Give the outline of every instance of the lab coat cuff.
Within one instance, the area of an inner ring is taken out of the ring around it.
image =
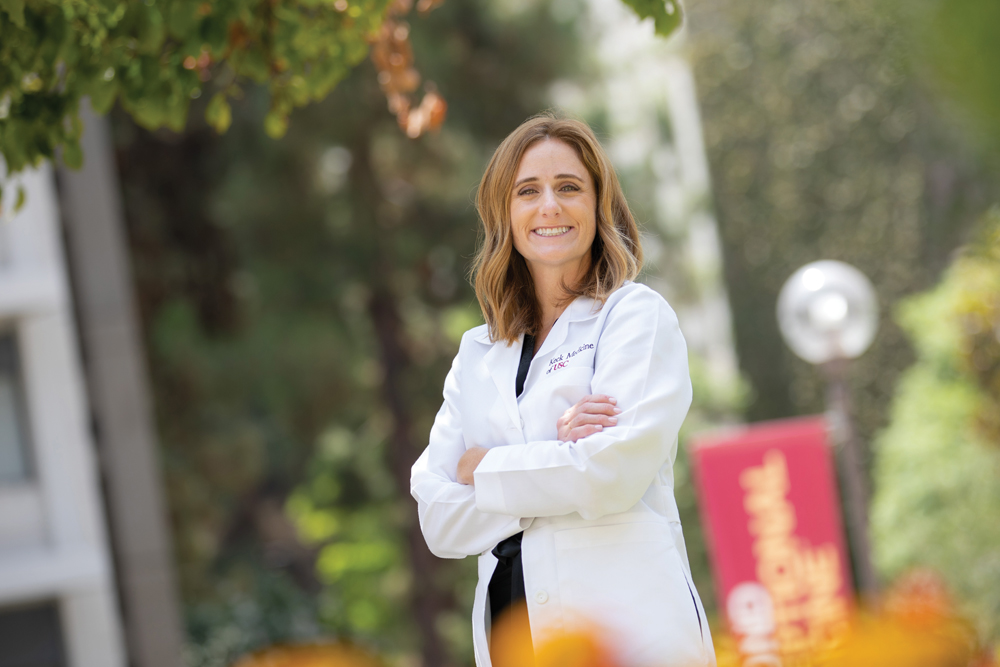
[[[482,512],[504,514],[508,513],[501,480],[501,464],[503,456],[502,448],[495,448],[487,452],[477,467],[474,473],[474,484],[477,509]]]

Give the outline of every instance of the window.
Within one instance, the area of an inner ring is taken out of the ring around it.
[[[46,604],[0,610],[0,667],[66,667],[65,655],[58,609],[52,602]]]
[[[24,481],[31,476],[29,456],[28,432],[23,388],[16,339],[13,331],[0,331],[0,484]]]

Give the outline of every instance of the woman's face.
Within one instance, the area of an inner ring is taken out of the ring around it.
[[[541,277],[539,273],[556,274],[575,281],[588,267],[591,247],[596,235],[596,208],[597,198],[593,179],[573,148],[562,140],[544,139],[530,147],[523,155],[515,177],[510,206],[511,226],[514,246],[527,262],[536,280]]]

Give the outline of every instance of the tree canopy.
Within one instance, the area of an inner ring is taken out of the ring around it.
[[[379,26],[389,0],[303,0],[279,3],[244,0],[209,2],[198,0],[121,1],[117,0],[3,0],[0,4],[0,146],[10,172],[52,157],[60,145],[70,166],[80,164],[78,107],[81,97],[89,96],[96,111],[106,112],[117,99],[142,127],[153,128],[166,126],[178,131],[184,126],[190,101],[208,91],[215,95],[206,112],[211,123],[224,130],[229,114],[226,97],[240,95],[240,84],[250,80],[268,86],[271,110],[264,123],[273,134],[280,134],[290,109],[325,96],[368,52],[367,37]]]

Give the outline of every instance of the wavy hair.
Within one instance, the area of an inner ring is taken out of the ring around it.
[[[478,189],[476,204],[482,226],[479,245],[471,273],[477,297],[492,340],[513,344],[522,333],[537,334],[541,327],[541,310],[536,298],[533,281],[525,260],[513,245],[510,210],[514,180],[523,155],[531,146],[545,139],[557,139],[573,148],[593,179],[596,189],[596,234],[591,250],[590,268],[577,285],[563,286],[570,297],[585,296],[593,298],[603,305],[609,296],[626,281],[635,278],[642,266],[642,253],[638,229],[610,160],[589,126],[581,121],[557,117],[550,112],[529,119],[516,128],[497,148],[486,169]]]

